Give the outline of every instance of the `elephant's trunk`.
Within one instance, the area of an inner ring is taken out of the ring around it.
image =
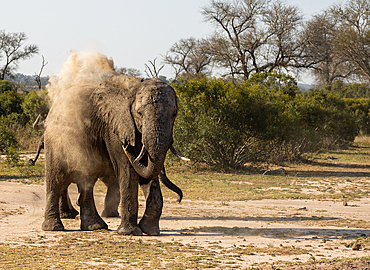
[[[147,164],[144,165],[141,161],[142,157],[147,153],[147,151],[144,145],[143,145],[142,149],[139,155],[137,157],[135,154],[132,147],[130,146],[122,147],[130,162],[137,173],[142,177],[146,179],[155,179],[160,173],[163,166],[164,161],[165,160],[161,161],[155,160],[157,161],[153,162],[152,159],[148,153],[147,158]]]

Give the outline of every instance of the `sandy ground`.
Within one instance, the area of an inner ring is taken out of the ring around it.
[[[334,221],[343,219],[360,220],[364,222],[370,222],[370,197],[344,206],[343,202],[327,201],[295,200],[269,200],[234,202],[184,201],[180,204],[171,200],[166,200],[160,224],[162,234],[155,238],[161,241],[173,241],[206,247],[214,243],[223,248],[251,245],[262,248],[275,247],[294,247],[308,250],[307,254],[287,256],[283,255],[278,256],[274,255],[256,254],[242,258],[240,267],[249,267],[264,262],[269,264],[279,261],[291,261],[308,262],[313,257],[318,260],[324,259],[370,257],[370,249],[361,247],[358,251],[346,246],[342,243],[349,243],[360,236],[370,236],[370,230],[350,227],[344,225],[336,226]],[[44,235],[51,238],[55,234],[41,230],[45,200],[45,185],[30,185],[12,182],[0,181],[0,242],[6,243],[14,242],[23,237],[37,237]],[[111,230],[115,230],[120,223],[120,218],[106,218],[106,222]],[[71,230],[79,229],[79,219],[64,222],[66,229]],[[97,192],[96,197],[97,209],[101,212],[105,194]],[[71,199],[75,203],[77,196],[76,188],[73,184],[70,188]],[[145,201],[140,197],[140,215]]]

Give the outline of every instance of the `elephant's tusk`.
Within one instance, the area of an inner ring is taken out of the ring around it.
[[[146,153],[146,149],[144,145],[143,144],[141,151],[134,161],[134,163],[136,163],[142,159],[142,158]]]
[[[129,159],[132,165],[132,162],[133,164],[135,159],[136,161],[136,157],[129,151],[129,145],[123,146],[122,144],[122,149],[123,149],[126,155]]]
[[[175,149],[173,145],[171,145],[170,149],[175,156],[184,161],[190,161],[190,159],[184,157],[179,154]]]

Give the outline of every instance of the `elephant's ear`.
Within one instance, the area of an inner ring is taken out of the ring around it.
[[[135,97],[136,87],[140,83],[142,79],[126,75],[121,75],[119,76],[114,76],[107,79],[102,82],[97,89],[95,89],[91,96],[93,104],[95,117],[99,118],[104,123],[116,134],[125,145],[129,144],[133,146],[135,145],[135,125],[130,109]]]

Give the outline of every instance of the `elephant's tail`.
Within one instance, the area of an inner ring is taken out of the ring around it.
[[[173,183],[171,181],[166,175],[164,166],[163,168],[158,177],[159,177],[159,180],[168,188],[178,194],[178,200],[176,200],[180,203],[183,197],[183,193],[181,189]]]
[[[42,135],[42,137],[40,139],[38,146],[37,153],[34,159],[29,159],[28,163],[30,166],[34,166],[39,156],[42,149],[44,149],[44,135]]]

